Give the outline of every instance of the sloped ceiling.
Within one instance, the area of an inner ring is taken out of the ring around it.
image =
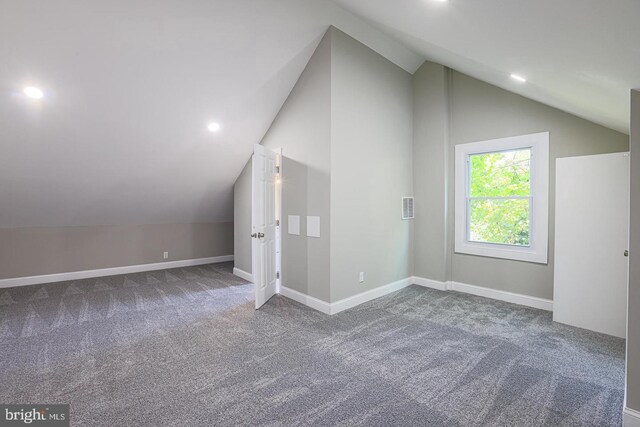
[[[629,131],[630,89],[640,87],[640,0],[451,0],[443,2],[435,0],[334,0],[339,4],[350,10],[425,57],[490,83],[625,133]],[[512,73],[527,76],[527,84],[517,83],[508,77]]]
[[[423,62],[420,57],[329,0],[121,0],[99,1],[75,0],[0,0],[0,227],[232,221],[232,185],[250,155],[254,143],[259,143],[330,23],[341,28],[412,73]],[[43,88],[46,97],[38,101],[26,98],[21,90],[29,84]],[[206,125],[214,120],[223,126],[217,134],[209,132]]]
[[[329,25],[335,25],[411,73],[426,59],[434,60],[473,76],[621,131],[628,131],[628,88],[640,86],[640,27],[636,22],[640,12],[638,0],[534,0],[451,0],[443,4],[434,0],[104,0],[0,0],[0,227],[231,221],[232,217],[232,186],[256,142],[260,141]],[[40,101],[26,99],[21,90],[27,85],[41,86],[46,96]],[[511,71],[528,76],[529,84],[517,84],[508,78]],[[223,126],[217,134],[209,132],[206,125],[214,120]]]

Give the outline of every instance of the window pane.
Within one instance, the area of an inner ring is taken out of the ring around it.
[[[471,197],[497,197],[530,196],[530,174],[531,148],[518,150],[470,155],[470,177],[469,188]]]
[[[530,214],[530,199],[471,199],[469,209],[469,240],[479,242],[494,243],[511,245],[528,246],[530,242],[529,218]]]

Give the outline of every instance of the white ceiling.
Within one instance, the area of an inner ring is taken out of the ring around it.
[[[611,128],[628,133],[629,119],[630,89],[640,87],[640,0],[450,0],[444,3],[434,0],[334,0],[339,4],[362,17],[425,57],[475,77]],[[528,83],[521,84],[509,79],[510,72],[528,77]]]
[[[0,227],[232,221],[232,185],[281,106],[330,23],[351,34],[406,69],[413,72],[423,59],[330,1],[304,0],[125,0],[96,1],[76,0],[0,0]],[[29,83],[45,90],[45,98],[40,101],[28,100],[21,91]],[[218,121],[223,129],[215,135],[206,129],[209,122]]]
[[[429,0],[213,0],[54,0],[0,0],[0,227],[226,221],[232,219],[232,185],[252,151],[252,145],[261,140],[329,24],[333,24],[412,73],[426,57],[486,81],[619,130],[628,130],[628,90],[640,86],[640,26],[634,24],[640,14],[639,0],[450,0],[447,4]],[[45,89],[44,100],[27,100],[21,91],[28,83]],[[527,84],[515,84],[507,75],[514,71],[530,78]],[[209,121],[221,122],[222,130],[214,135],[206,129]]]

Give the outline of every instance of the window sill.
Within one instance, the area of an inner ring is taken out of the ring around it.
[[[473,255],[486,257],[503,259],[548,265],[547,251],[536,251],[535,249],[503,245],[496,245],[481,243],[463,242],[465,243],[457,243],[454,252],[460,254]]]

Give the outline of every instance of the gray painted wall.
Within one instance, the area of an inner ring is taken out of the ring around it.
[[[270,149],[283,148],[282,179],[282,230],[282,285],[325,301],[329,301],[329,275],[330,197],[330,139],[331,117],[331,42],[332,32],[328,30],[261,143]],[[321,238],[306,238],[306,215],[317,215],[321,217]],[[288,215],[301,215],[301,236],[288,235]]]
[[[631,216],[630,255],[630,269],[628,319],[627,360],[627,407],[640,412],[640,261],[640,221],[637,220],[640,216],[640,91],[631,91],[631,138],[630,142],[631,156]]]
[[[342,32],[331,26],[261,143],[270,149],[282,148],[284,157],[282,170],[283,202],[282,278],[284,286],[326,301],[335,301],[412,275],[411,222],[400,220],[401,197],[412,193],[412,106],[411,75]],[[246,271],[250,263],[250,238],[240,231],[244,223],[250,225],[250,217],[236,211],[236,266]],[[250,183],[243,182],[251,172],[245,170],[236,183],[236,207],[242,207],[250,192]],[[321,216],[321,238],[306,238],[306,215]],[[287,215],[301,215],[301,236],[287,234]],[[359,271],[365,271],[365,284],[358,283]]]
[[[401,197],[412,194],[412,104],[411,75],[367,47],[337,29],[332,29],[331,92],[331,302],[336,301],[407,277],[412,274],[411,242],[412,238],[411,221],[401,221]],[[359,272],[365,272],[365,283],[359,283]]]
[[[442,281],[448,280],[450,263],[446,227],[447,219],[448,145],[449,107],[448,98],[448,72],[445,66],[426,61],[413,77],[414,109],[413,130],[414,134],[413,149],[413,185],[415,198],[414,245],[414,271],[416,276]]]
[[[250,158],[237,179],[234,185],[234,266],[239,269],[247,273],[252,273],[252,242],[250,237],[252,224],[252,158]]]
[[[629,147],[629,137],[625,135],[499,88],[457,72],[453,71],[450,82],[450,113],[449,192],[449,206],[453,207],[454,146],[458,144],[546,131],[550,131],[549,251],[549,264],[545,265],[459,254],[453,254],[451,280],[542,298],[553,299],[553,270],[555,218],[555,158],[562,157],[627,151]],[[453,209],[449,209],[449,240],[453,241]]]
[[[87,270],[180,260],[229,255],[233,254],[233,222],[222,222],[220,223],[186,224],[164,224],[58,227],[0,228],[0,279]],[[169,259],[163,259],[163,251],[169,251]]]
[[[301,214],[302,236],[283,235],[283,282],[286,286],[326,301],[334,301],[414,275],[442,281],[451,280],[548,299],[553,297],[555,159],[561,157],[627,151],[629,145],[627,136],[427,61],[412,77],[337,29],[330,28],[263,141],[267,147],[284,149],[283,182],[283,228],[286,232],[288,214]],[[549,263],[545,265],[453,253],[453,155],[456,144],[544,131],[550,131],[550,224]],[[415,190],[417,219],[408,222],[400,220],[400,199]],[[304,215],[320,215],[322,219],[322,238],[305,238]],[[358,283],[359,271],[365,272],[365,284]]]

